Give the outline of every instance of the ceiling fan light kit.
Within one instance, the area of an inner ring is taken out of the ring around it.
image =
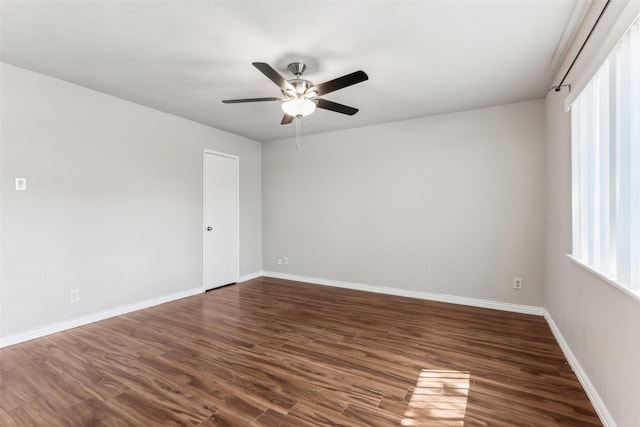
[[[283,111],[286,115],[291,116],[297,118],[305,117],[311,114],[315,111],[316,107],[316,103],[310,99],[303,97],[296,97],[292,99],[283,102],[281,106]]]
[[[268,64],[254,61],[253,65],[280,88],[283,97],[256,98],[223,100],[222,103],[239,103],[273,101],[282,101],[281,107],[284,113],[281,124],[289,124],[296,118],[300,119],[311,114],[318,108],[336,112],[347,115],[353,115],[357,113],[358,109],[317,97],[368,80],[367,74],[362,70],[316,85],[309,81],[301,78],[307,66],[299,61],[289,64],[288,68],[295,77],[287,80]]]

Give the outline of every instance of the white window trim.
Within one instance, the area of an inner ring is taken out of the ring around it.
[[[632,297],[637,301],[640,302],[640,291],[636,293],[635,291],[625,287],[619,284],[612,278],[607,277],[571,254],[566,254],[567,257],[577,265],[581,267],[599,278],[605,282],[626,294]]]

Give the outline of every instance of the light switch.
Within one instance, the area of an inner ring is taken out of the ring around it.
[[[16,191],[26,191],[26,178],[19,178],[19,177],[15,179],[15,185]]]

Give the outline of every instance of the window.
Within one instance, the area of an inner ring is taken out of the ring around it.
[[[571,105],[572,131],[572,180],[573,256],[607,278],[640,296],[640,16],[634,22],[585,88]]]

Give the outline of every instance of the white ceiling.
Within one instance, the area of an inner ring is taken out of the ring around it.
[[[359,108],[361,112],[351,117],[319,109],[301,123],[303,135],[540,98],[544,96],[558,67],[557,61],[574,35],[577,20],[591,4],[588,0],[414,1],[13,1],[1,0],[1,61],[48,75],[260,141],[294,136],[294,125],[280,126],[282,112],[278,103],[222,104],[222,99],[280,96],[280,90],[250,63],[266,61],[288,78],[287,63],[302,59],[310,65],[304,76],[316,84],[361,69],[369,75],[369,81],[329,94],[324,98]]]

